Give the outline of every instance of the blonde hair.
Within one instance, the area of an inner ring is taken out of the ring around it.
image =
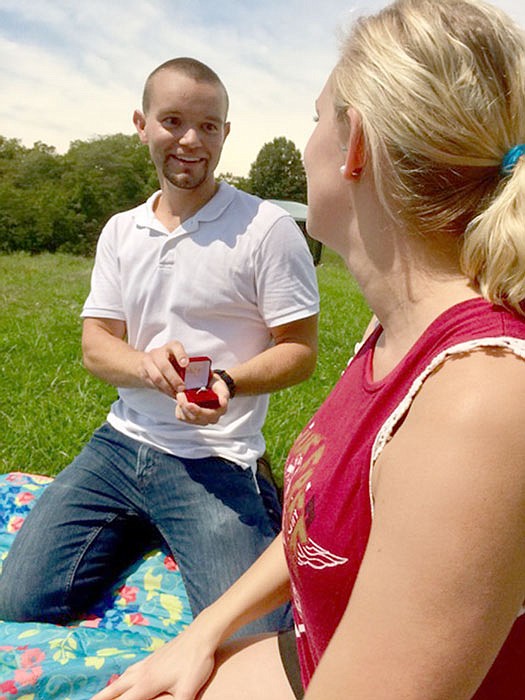
[[[342,44],[341,56],[332,77],[336,110],[342,119],[351,105],[362,118],[368,156],[379,194],[393,216],[402,219],[408,230],[425,235],[448,234],[460,239],[462,269],[486,298],[524,313],[525,285],[525,156],[520,159],[509,176],[501,176],[501,161],[511,147],[525,143],[525,40],[523,32],[502,12],[483,2],[467,0],[398,0],[374,16],[358,20]]]

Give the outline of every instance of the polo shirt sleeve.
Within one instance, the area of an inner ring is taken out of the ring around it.
[[[90,292],[80,315],[84,318],[88,317],[105,318],[126,321],[122,299],[116,239],[116,217],[112,217],[105,226],[98,240],[94,266],[92,271]]]
[[[257,251],[256,258],[256,284],[259,310],[268,327],[274,327],[314,315],[319,312],[319,297],[316,274],[311,253],[302,232],[292,218],[286,215],[277,219],[269,229]]]

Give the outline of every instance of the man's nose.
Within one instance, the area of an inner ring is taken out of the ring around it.
[[[179,140],[182,144],[191,145],[200,144],[200,139],[198,131],[195,127],[188,127],[182,135]]]

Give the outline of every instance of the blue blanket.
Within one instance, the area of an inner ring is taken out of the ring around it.
[[[131,664],[136,662],[176,635],[190,623],[192,618],[185,590],[177,565],[166,551],[157,550],[148,554],[127,571],[124,577],[85,618],[67,626],[49,624],[0,622],[0,700],[87,700]],[[16,533],[30,509],[51,478],[16,472],[0,476],[0,568]]]

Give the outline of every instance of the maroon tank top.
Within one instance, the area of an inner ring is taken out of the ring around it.
[[[291,577],[296,634],[303,681],[306,687],[346,608],[367,544],[373,516],[370,484],[372,466],[388,439],[395,431],[425,378],[450,355],[481,346],[506,347],[525,359],[525,322],[503,308],[494,306],[482,299],[474,299],[452,306],[432,323],[393,371],[380,381],[374,382],[372,375],[373,352],[381,331],[380,327],[375,330],[348,365],[339,382],[295,442],[285,466],[285,505],[283,517],[283,532],[286,555]],[[516,700],[525,698],[525,614],[520,614],[498,658],[475,696],[475,700]]]

